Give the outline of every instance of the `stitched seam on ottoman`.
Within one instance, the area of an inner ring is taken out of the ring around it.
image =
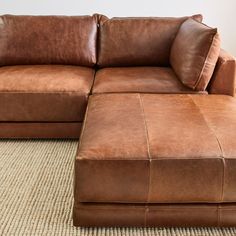
[[[207,126],[212,132],[214,135],[219,147],[221,154],[221,159],[223,164],[222,179],[222,187],[220,201],[222,202],[224,198],[224,194],[225,172],[225,160],[222,147],[220,142],[215,132],[209,124],[208,120],[207,119],[201,109],[194,100],[192,96],[190,95],[188,95],[191,99],[200,112]]]
[[[148,159],[144,159],[132,158],[132,157],[128,159],[120,158],[122,157],[118,157],[116,158],[109,159],[107,158],[99,159],[95,159],[85,158],[80,160],[100,161],[115,161],[113,160],[119,161],[117,160],[124,161],[129,161],[133,160],[140,161],[147,161],[150,159],[146,158]],[[159,158],[153,158],[150,160],[178,160],[175,158],[171,158],[159,157],[161,158],[157,157]],[[193,158],[191,157],[189,158],[179,158],[179,160],[202,160],[202,157]],[[221,156],[216,158],[214,157],[208,156],[210,157],[204,157],[205,160],[210,160],[214,158],[215,159],[220,159],[221,161],[222,157]],[[0,124],[1,126],[1,121]]]
[[[221,222],[220,212],[220,208],[218,203],[217,208],[217,226],[220,227],[220,222],[221,224],[220,220]]]
[[[140,105],[142,113],[142,115],[144,123],[145,133],[147,146],[147,150],[149,162],[149,180],[148,185],[147,200],[147,204],[149,201],[150,196],[150,192],[151,176],[151,156],[150,152],[149,137],[147,126],[147,122],[146,121],[144,109],[143,102],[142,98],[140,94],[138,94],[139,96]]]
[[[149,211],[149,208],[147,204],[145,206],[144,221],[144,227],[147,227],[147,215]]]

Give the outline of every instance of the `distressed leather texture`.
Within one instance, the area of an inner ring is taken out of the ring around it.
[[[81,136],[80,143],[75,163],[75,202],[120,203],[223,203],[236,201],[236,133],[236,106],[235,99],[229,96],[209,95],[174,95],[140,94],[103,94],[90,97],[85,123]]]
[[[145,93],[156,93],[160,94],[173,93],[203,93],[201,92],[195,91],[183,85],[170,67],[114,67],[112,68],[105,68],[98,70],[95,76],[95,80],[93,88],[93,94],[110,93],[126,93],[130,92]],[[205,90],[204,93],[208,93]]]
[[[219,56],[220,50],[220,39],[216,29],[211,28],[203,24],[192,19],[188,19],[182,24],[174,41],[171,49],[170,58],[170,62],[175,72],[183,84],[194,90],[201,91],[205,90],[211,78],[217,61]]]
[[[221,94],[226,95],[233,96],[235,95],[236,75],[236,62],[235,57],[234,57],[227,52],[225,50],[221,49],[219,57],[212,78],[208,89],[211,94]]]
[[[202,18],[201,14],[190,17],[118,17],[110,19],[98,13],[91,16],[20,16],[6,15],[0,16],[0,138],[80,138],[75,164],[74,199],[73,218],[75,226],[118,227],[138,226],[143,227],[223,226],[227,227],[236,225],[236,104],[234,97],[236,70],[236,62],[234,57],[220,49],[220,42],[217,30],[200,23]]]
[[[169,65],[169,58],[171,46],[180,26],[188,17],[172,18],[174,17],[142,17],[126,17],[128,18],[115,17],[101,22],[99,29],[98,56],[98,65],[101,67],[124,66],[165,66]],[[202,20],[202,15],[194,15],[193,18],[200,21]]]
[[[236,219],[236,204],[169,204],[117,204],[87,203],[78,203],[74,208],[73,215],[74,225],[84,227],[217,227],[234,227]]]
[[[95,18],[90,16],[24,16],[4,15],[0,17],[0,66],[9,65],[32,64],[66,64],[92,67],[96,62],[97,23]]]
[[[94,69],[75,66],[51,65],[23,65],[21,66],[12,66],[0,67],[0,122],[17,122],[21,121],[28,122],[77,122],[83,121],[84,114],[86,109],[88,96],[92,86],[94,75]]]

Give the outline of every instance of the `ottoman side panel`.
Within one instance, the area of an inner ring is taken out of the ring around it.
[[[149,184],[149,161],[131,160],[104,160],[100,161],[82,160],[77,160],[75,166],[75,198],[77,202],[116,202],[120,203],[125,202],[135,203],[136,202],[144,202],[146,201]]]

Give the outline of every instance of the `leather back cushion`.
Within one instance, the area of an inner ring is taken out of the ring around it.
[[[158,66],[167,66],[169,63],[169,55],[171,46],[180,26],[188,17],[174,18],[166,17],[151,17],[145,18],[141,17],[139,18],[115,18],[104,20],[100,23],[98,50],[99,50],[98,57],[98,63],[100,67],[119,66],[149,66],[153,65]],[[192,17],[199,21],[203,20],[201,15],[196,15]]]
[[[188,19],[182,24],[176,37],[173,43],[171,50],[170,61],[173,68],[175,72],[184,85],[195,90],[200,91],[205,90],[210,80],[214,70],[220,51],[220,39],[216,29],[211,28],[192,19]]]
[[[0,17],[0,65],[41,64],[66,64],[86,66],[92,67],[96,62],[96,51],[97,29],[96,17],[86,16],[23,16],[4,15]]]

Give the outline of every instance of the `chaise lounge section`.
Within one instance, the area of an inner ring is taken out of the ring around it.
[[[171,25],[173,19],[146,19],[142,21],[138,19],[113,18],[102,22],[99,29],[99,44],[98,63],[99,69],[96,73],[95,80],[88,106],[75,162],[75,175],[73,219],[75,226],[91,226],[126,227],[132,226],[145,227],[164,226],[168,227],[179,226],[236,226],[235,153],[236,105],[234,97],[235,72],[235,59],[220,49],[220,41],[216,30],[189,18],[180,24],[178,31],[169,42],[165,36],[163,22],[167,21]],[[165,48],[161,43],[161,37],[157,40],[152,29],[153,20],[164,32]],[[153,55],[154,48],[148,50],[155,45],[162,53]],[[138,29],[145,29],[143,34]],[[137,31],[141,37],[136,36]]]
[[[236,110],[235,99],[230,96],[177,95],[137,94],[106,94],[104,95],[92,95],[90,98],[84,127],[81,135],[80,144],[75,163],[75,188],[74,225],[95,226],[107,225],[114,226],[162,226],[193,226],[235,226],[236,212],[236,204],[231,204],[236,201],[236,133]],[[137,213],[138,221],[125,213],[126,203],[132,215]],[[175,215],[165,220],[165,216],[173,211]],[[177,217],[178,213],[182,216],[172,221],[172,217]],[[202,216],[195,221],[198,214]],[[159,221],[163,214],[164,219]],[[97,214],[103,216],[97,218]],[[208,208],[209,212],[205,214]]]

